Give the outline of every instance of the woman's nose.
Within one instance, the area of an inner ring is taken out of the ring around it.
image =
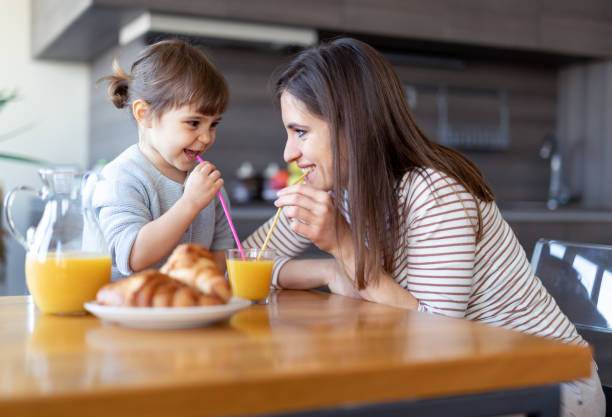
[[[284,158],[285,162],[289,163],[296,160],[300,157],[301,154],[299,148],[295,142],[295,141],[290,138],[288,138],[286,142],[286,143],[284,151]]]

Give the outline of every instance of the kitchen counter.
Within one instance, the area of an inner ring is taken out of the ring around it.
[[[612,222],[612,208],[597,208],[583,207],[576,205],[561,206],[554,210],[547,209],[546,202],[532,201],[518,202],[503,202],[499,203],[499,207],[502,214],[505,219],[510,222],[586,222],[591,223]],[[250,204],[236,204],[232,205],[232,217],[236,219],[247,219],[252,220],[256,219],[264,221],[273,216],[277,209],[272,202],[258,202]]]
[[[572,204],[565,206],[561,206],[554,210],[548,209],[544,201],[521,201],[517,202],[503,202],[499,203],[500,210],[504,218],[509,222],[580,222],[597,223],[608,222],[612,223],[612,208],[602,208],[584,207],[576,204]]]

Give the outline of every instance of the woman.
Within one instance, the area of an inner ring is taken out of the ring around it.
[[[275,204],[284,208],[270,243],[282,257],[275,266],[274,283],[283,288],[303,289],[327,285],[332,292],[419,311],[474,320],[576,344],[585,343],[535,276],[519,243],[497,208],[493,194],[477,167],[458,152],[429,140],[416,124],[409,109],[402,85],[389,63],[374,49],[360,41],[344,38],[304,51],[290,63],[277,81],[276,92],[287,134],[284,158],[309,171],[306,183],[282,189]],[[562,385],[563,415],[603,416],[605,406],[600,382],[594,366],[591,378]],[[333,256],[329,261],[292,259],[311,243]],[[270,220],[248,238],[244,245],[260,247],[271,225]]]

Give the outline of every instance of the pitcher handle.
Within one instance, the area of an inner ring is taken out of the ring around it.
[[[4,202],[4,216],[8,225],[8,229],[11,234],[27,251],[29,247],[25,238],[17,229],[14,222],[13,218],[11,214],[11,210],[14,198],[17,192],[23,191],[28,192],[34,194],[37,198],[41,197],[39,192],[32,188],[27,186],[20,186],[11,190],[6,196]]]

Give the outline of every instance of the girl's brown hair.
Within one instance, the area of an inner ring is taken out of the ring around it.
[[[401,247],[397,187],[405,172],[425,167],[439,170],[451,176],[474,196],[483,201],[494,201],[494,196],[478,168],[459,152],[428,139],[414,121],[400,80],[387,60],[372,47],[356,39],[343,38],[308,49],[297,56],[281,74],[276,84],[276,95],[278,102],[283,92],[287,92],[301,101],[311,113],[328,121],[332,135],[334,168],[334,187],[337,222],[341,221],[343,198],[337,198],[348,191],[348,207],[355,258],[355,274],[359,290],[365,288],[377,275],[372,273],[382,267],[385,272],[391,273],[395,248]],[[477,241],[481,236],[482,220],[479,205],[476,204],[478,215]]]
[[[120,67],[116,59],[113,63],[114,75],[104,77],[97,81],[109,81],[108,94],[114,105],[118,108],[129,106],[138,98],[148,102],[153,116],[159,116],[168,110],[186,105],[195,105],[202,114],[209,115],[221,114],[225,109],[229,100],[229,92],[226,81],[220,72],[201,50],[181,40],[174,39],[157,42],[145,48],[131,66],[130,74],[126,74]]]

